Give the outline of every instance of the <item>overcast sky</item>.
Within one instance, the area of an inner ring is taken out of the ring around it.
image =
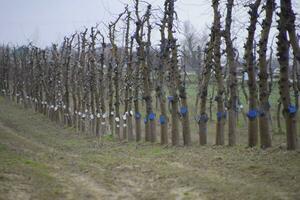
[[[26,44],[30,41],[34,41],[37,45],[42,46],[48,45],[54,42],[60,42],[64,36],[72,33],[78,30],[82,30],[84,26],[89,27],[97,23],[102,22],[106,23],[115,18],[118,13],[122,12],[125,3],[132,4],[132,0],[127,1],[123,0],[0,0],[0,43]],[[176,7],[180,20],[182,21],[190,20],[195,27],[199,30],[202,30],[211,23],[212,15],[210,7],[210,1],[204,0],[179,0],[176,3]],[[163,7],[164,0],[149,0],[148,2],[152,4],[154,8]]]
[[[49,45],[53,42],[57,43],[62,41],[64,36],[73,33],[77,30],[81,30],[85,27],[90,27],[98,23],[104,22],[106,24],[110,21],[116,18],[117,14],[123,11],[125,3],[132,5],[133,0],[45,0],[0,0],[0,43],[8,43],[21,45],[33,41],[36,45],[41,46]],[[188,20],[193,24],[197,31],[201,32],[211,25],[212,17],[211,0],[177,0],[176,5],[176,10],[178,14],[180,22]],[[244,10],[239,8],[234,11],[235,25],[240,28],[235,29],[237,35],[245,30],[248,15]],[[158,8],[163,8],[163,4],[164,0],[146,0],[153,5],[153,9]],[[300,12],[298,4],[295,11]],[[221,10],[221,13],[224,14],[225,10]],[[295,0],[296,2],[300,0]]]

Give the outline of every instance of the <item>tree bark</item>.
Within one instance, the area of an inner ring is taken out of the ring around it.
[[[261,148],[267,148],[272,146],[272,142],[271,133],[269,129],[269,122],[270,108],[269,99],[270,93],[269,95],[268,74],[268,68],[266,56],[267,48],[269,37],[270,30],[272,23],[273,14],[275,7],[275,0],[267,0],[265,7],[266,16],[263,22],[260,41],[259,42],[259,70],[260,68],[259,77],[259,95],[260,105],[259,120],[259,124],[260,138]]]
[[[248,129],[248,145],[251,147],[256,146],[258,142],[258,126],[257,113],[258,115],[257,108],[257,98],[256,73],[256,68],[254,62],[254,39],[257,21],[259,15],[258,14],[258,9],[260,5],[261,1],[262,0],[256,0],[254,4],[250,4],[250,8],[249,12],[250,16],[250,24],[247,30],[248,30],[248,34],[247,41],[245,45],[245,54],[246,66],[249,79],[248,81],[249,93],[249,109],[248,116],[249,120]]]
[[[217,102],[217,116],[216,135],[216,145],[224,145],[224,128],[226,119],[226,115],[224,107],[224,91],[225,93],[223,74],[222,75],[221,56],[221,26],[220,22],[221,16],[219,10],[219,0],[212,0],[212,4],[214,12],[214,23],[213,28],[215,36],[214,39],[214,54],[213,58],[214,60],[214,64],[215,74],[217,82],[217,95],[215,99]]]
[[[214,33],[212,30],[210,41],[209,41],[205,50],[206,53],[205,62],[203,73],[203,78],[200,83],[199,89],[200,99],[200,115],[198,116],[199,134],[199,141],[200,145],[206,145],[207,143],[207,128],[208,116],[206,111],[207,105],[207,99],[209,82],[211,77],[212,65],[213,49]]]
[[[297,149],[298,145],[297,132],[297,125],[296,121],[297,111],[296,107],[291,104],[290,95],[289,72],[289,42],[287,38],[287,24],[288,20],[287,16],[289,15],[288,10],[286,7],[285,0],[281,0],[281,8],[280,17],[278,25],[279,34],[278,37],[278,59],[280,66],[280,76],[279,87],[282,105],[283,105],[283,111],[285,118],[286,127],[287,143],[287,150],[293,150]]]
[[[229,68],[229,91],[230,95],[229,100],[229,104],[228,102],[229,107],[228,111],[229,115],[228,126],[228,135],[229,133],[228,142],[229,146],[237,145],[236,144],[236,126],[238,98],[237,92],[238,88],[237,83],[237,67],[235,61],[235,54],[232,42],[231,35],[232,14],[232,10],[234,5],[234,0],[228,0],[227,3],[227,12],[225,29],[225,33],[226,51]]]

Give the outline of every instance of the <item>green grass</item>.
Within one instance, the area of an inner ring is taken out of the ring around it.
[[[0,97],[0,199],[10,200],[25,199],[43,199],[47,200],[58,199],[162,199],[170,200],[177,199],[271,199],[299,199],[300,193],[299,181],[300,177],[300,152],[288,152],[281,146],[274,147],[265,151],[258,148],[248,148],[244,145],[239,145],[235,147],[222,147],[209,145],[202,148],[196,144],[189,148],[161,146],[157,144],[119,142],[109,135],[104,137],[101,143],[91,135],[76,134],[74,130],[64,128],[50,121],[42,115],[24,109],[17,105],[7,102]],[[274,141],[280,144],[285,140],[281,135],[274,135]],[[239,140],[243,141],[247,139],[247,134],[241,134]]]
[[[56,182],[55,178],[50,174],[49,168],[45,164],[38,161],[33,160],[30,156],[25,153],[16,151],[13,151],[7,146],[1,143],[0,148],[0,199],[25,199],[30,197],[32,199],[56,199],[64,197],[64,195],[60,184]]]

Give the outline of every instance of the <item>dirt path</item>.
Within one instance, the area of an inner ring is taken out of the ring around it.
[[[164,148],[157,145],[113,142],[110,138],[106,139],[101,147],[93,136],[76,135],[73,130],[63,128],[51,122],[43,116],[21,108],[18,106],[9,104],[0,99],[0,199],[6,200],[31,199],[113,199],[205,199],[300,199],[300,157],[299,152],[289,152],[276,148],[265,151],[257,149],[249,149],[239,146],[234,148],[210,146],[206,147],[178,148]]]

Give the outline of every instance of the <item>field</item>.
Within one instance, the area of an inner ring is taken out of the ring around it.
[[[117,142],[109,136],[105,136],[101,142],[92,136],[76,134],[73,129],[67,129],[51,122],[42,115],[22,108],[1,98],[0,103],[0,200],[33,199],[45,200],[60,199],[212,199],[300,199],[300,152],[287,152],[282,145],[278,145],[266,151],[256,148],[250,149],[242,145],[234,147],[219,147],[210,145],[205,147],[194,145],[188,148],[180,147],[162,147],[158,144]],[[274,139],[282,140],[282,136],[275,134]]]
[[[63,0],[54,2],[28,0],[22,4],[10,1],[1,4],[5,33],[0,32],[0,117],[0,200],[300,200],[300,117],[299,110],[300,72],[299,19],[295,11],[300,11],[295,0],[239,1],[229,0],[191,1],[163,0],[136,0],[132,1],[116,0],[105,1],[93,0],[88,1],[79,0],[71,4]]]

